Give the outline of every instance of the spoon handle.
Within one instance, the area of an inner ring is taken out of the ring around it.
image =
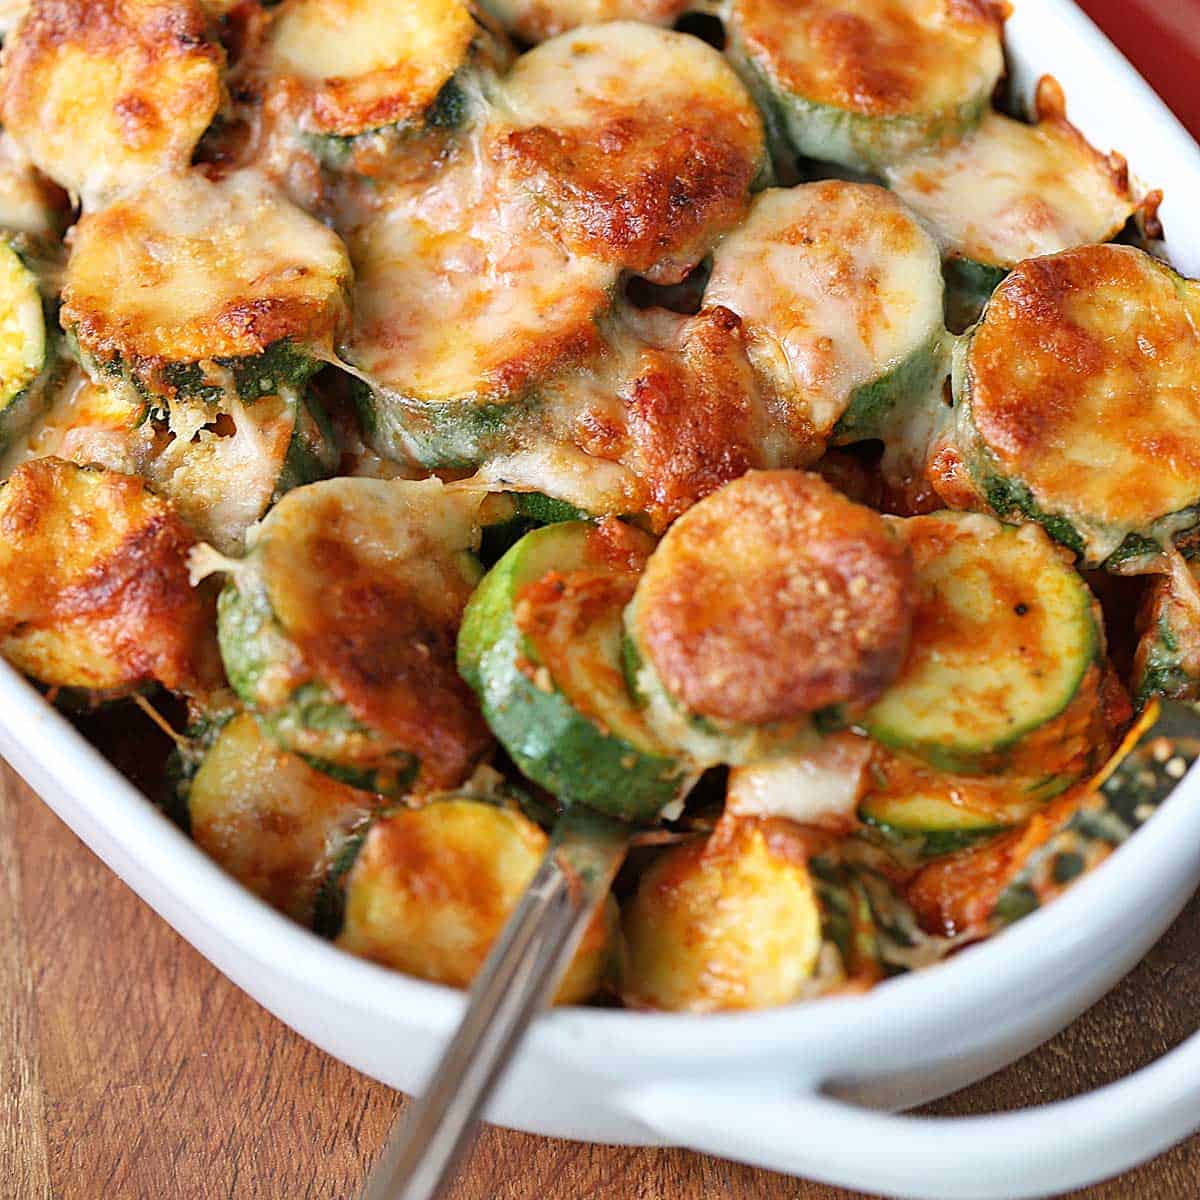
[[[602,903],[626,852],[630,828],[582,807],[569,807],[560,818],[549,850],[485,962],[471,990],[466,1013],[420,1099],[397,1124],[365,1187],[361,1200],[432,1200],[439,1196],[472,1138],[481,1113],[533,1017],[548,1005],[596,908]]]

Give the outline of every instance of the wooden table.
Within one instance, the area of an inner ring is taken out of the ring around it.
[[[0,763],[0,1200],[295,1200],[353,1196],[401,1105],[401,1098],[331,1059],[287,1030],[224,979],[125,888]],[[930,1109],[941,1114],[983,1112],[1058,1099],[1117,1078],[1158,1056],[1190,1033],[1200,1017],[1200,903],[1197,899],[1155,951],[1119,988],[1060,1036],[1027,1059]],[[834,1200],[851,1194],[681,1151],[600,1148],[488,1129],[454,1191],[457,1200]],[[1200,129],[1200,0],[1083,0],[1194,129]],[[1145,1168],[1082,1194],[1097,1200],[1194,1200],[1200,1193],[1199,1136]]]
[[[280,1024],[227,981],[119,882],[6,767],[0,764],[0,1197],[4,1200],[323,1200],[352,1197],[402,1103],[395,1094],[331,1059]],[[979,1112],[1056,1099],[1102,1084],[1144,1064],[1189,1035],[1200,1016],[1200,898],[1144,964],[1093,1011],[1034,1055],[933,1109],[945,1113]],[[678,1150],[610,1149],[488,1130],[452,1195],[460,1200],[831,1200],[850,1194]],[[1141,1171],[1085,1194],[1107,1200],[1192,1200],[1200,1193],[1199,1136]]]

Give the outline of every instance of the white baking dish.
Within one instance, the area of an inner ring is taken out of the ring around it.
[[[1200,882],[1200,776],[1193,774],[1128,846],[1059,901],[993,941],[934,968],[886,984],[861,997],[827,1000],[763,1013],[696,1018],[584,1009],[560,1010],[539,1020],[489,1115],[500,1125],[592,1141],[682,1144],[872,1192],[953,1200],[1034,1196],[1074,1187],[1126,1169],[1200,1126],[1200,1036],[1145,1072],[1089,1097],[1029,1112],[989,1118],[917,1120],[866,1109],[907,1107],[963,1086],[1016,1059],[1068,1023],[1115,983],[1152,946]],[[352,959],[268,909],[215,867],[10,670],[0,664],[0,751],[79,835],[152,906],[225,973],[287,1024],[345,1062],[400,1089],[417,1091],[463,1009],[461,995]],[[1008,36],[1020,84],[1027,91],[1038,74],[1052,71],[1065,86],[1072,118],[1097,145],[1125,151],[1137,176],[1167,192],[1162,212],[1174,263],[1188,274],[1200,275],[1200,151],[1125,61],[1068,0],[1020,0]]]

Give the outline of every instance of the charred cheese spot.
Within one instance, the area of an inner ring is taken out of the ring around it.
[[[398,812],[379,819],[372,827],[347,881],[345,923],[337,944],[348,951],[418,977],[461,988],[471,983],[535,872],[549,844],[546,835],[523,815],[505,808],[452,797],[435,801],[418,810]],[[612,911],[603,906],[590,924],[557,993],[557,1004],[581,1003],[597,991],[605,974]]]
[[[268,74],[295,82],[302,94],[302,124],[312,132],[348,137],[374,129],[420,120],[464,62],[479,30],[467,4],[457,0],[290,0],[280,8],[268,32],[261,66]]]
[[[894,749],[911,752],[943,770],[976,775],[1003,773],[1060,789],[1092,768],[1096,748],[1107,737],[1100,691],[1103,640],[1090,591],[1039,528],[1004,526],[990,517],[941,513],[895,522],[894,527],[911,550],[916,572],[916,601],[910,648],[901,673],[862,721],[873,737]]]
[[[627,619],[633,640],[670,695],[699,716],[755,725],[797,718],[834,706],[863,707],[875,699],[899,671],[907,647],[911,610],[911,566],[908,552],[877,514],[842,497],[816,476],[794,471],[753,472],[701,501],[672,526],[647,565]]]
[[[753,363],[772,391],[784,398],[793,409],[792,422],[819,437],[830,437],[844,416],[879,422],[892,404],[929,392],[943,360],[942,283],[937,245],[895,197],[878,187],[833,180],[766,192],[756,199],[747,221],[718,247],[704,303],[723,306],[743,319]],[[856,399],[873,412],[855,413]],[[862,430],[859,437],[878,436],[878,430]],[[901,380],[893,390],[888,379]]]
[[[187,799],[191,835],[198,845],[228,873],[269,903],[300,922],[311,925],[317,891],[341,849],[378,806],[379,797],[349,787],[309,767],[300,757],[282,752],[263,735],[254,717],[242,713],[226,725],[204,758],[190,786]]]
[[[168,503],[152,495],[140,480],[98,469],[83,469],[54,458],[21,465],[0,490],[0,652],[18,669],[47,685],[116,693],[156,681],[171,689],[186,690],[212,685],[219,670],[213,656],[211,604],[189,584],[187,556],[195,540]]]
[[[1033,126],[990,112],[972,134],[953,146],[914,156],[888,172],[889,185],[936,233],[946,254],[991,266],[1010,268],[1022,260],[1088,243],[1105,242],[1117,234],[1135,210],[1126,172],[1101,155],[1064,119],[1048,118]]]
[[[1004,69],[999,8],[988,0],[734,0],[728,22],[732,50],[761,93],[766,106],[775,110],[794,150],[809,157],[864,168],[896,161],[925,144],[951,140],[979,119]]]
[[[421,787],[454,786],[464,778],[489,744],[474,698],[455,670],[454,645],[458,622],[480,572],[469,550],[475,543],[478,496],[445,492],[440,481],[412,482],[340,479],[293,490],[272,510],[254,538],[249,558],[234,572],[221,603],[222,651],[234,686],[286,748],[351,768],[387,767],[407,755],[419,761]]]
[[[537,43],[579,27],[607,21],[635,21],[652,24],[669,25],[684,12],[695,6],[694,0],[483,0],[484,7],[494,14],[510,32],[526,42]]]
[[[786,822],[725,819],[709,839],[689,842],[664,852],[641,877],[636,894],[623,911],[622,924],[625,941],[621,983],[622,999],[630,1007],[693,1012],[764,1008],[796,1001],[814,972],[821,943],[820,913],[807,866],[807,847]]]
[[[140,192],[82,219],[73,231],[63,297],[62,323],[77,342],[85,366],[93,376],[131,378],[140,390],[157,394],[237,392],[251,398],[301,383],[332,353],[334,344],[349,323],[348,292],[351,272],[345,248],[335,234],[288,202],[251,172],[237,173],[215,183],[194,172],[160,178]],[[261,359],[270,350],[278,361]]]
[[[185,168],[199,139],[216,114],[221,98],[220,73],[224,58],[219,48],[207,40],[205,11],[191,0],[100,0],[83,4],[67,0],[36,0],[12,36],[5,41],[3,61],[3,121],[44,173],[83,199],[86,207],[98,205],[161,171]]]
[[[752,187],[764,168],[762,120],[740,82],[721,55],[694,37],[629,22],[615,22],[561,36],[521,57],[505,81],[502,102],[511,115],[490,133],[493,157],[535,194],[557,234],[574,250],[666,282],[681,279],[745,213]]]
[[[1197,522],[1192,510],[1200,501],[1200,289],[1143,252],[1127,246],[1105,245],[1077,248],[1020,264],[997,290],[973,335],[956,383],[959,417],[956,440],[979,486],[998,513],[1033,517],[1092,564],[1104,561],[1131,535],[1157,541]]]

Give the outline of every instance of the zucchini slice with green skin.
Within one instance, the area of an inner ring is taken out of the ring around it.
[[[47,404],[57,375],[58,357],[54,338],[48,333],[38,278],[27,266],[11,243],[0,239],[0,455],[4,454],[14,440],[24,433]]]
[[[454,667],[454,637],[466,602],[481,573],[476,559],[478,494],[448,488],[435,479],[418,482],[341,478],[289,491],[252,533],[244,560],[217,559],[210,566],[228,573],[219,604],[218,629],[223,659],[232,686],[277,743],[344,779],[382,791],[401,791],[418,767],[417,786],[426,791],[461,783],[488,747],[487,732],[472,696]]]
[[[219,111],[224,53],[209,37],[208,17],[199,0],[121,0],[83,4],[37,0],[6,42],[2,94],[2,123],[28,152],[35,165],[57,183],[83,199],[85,209],[96,208],[154,176],[185,170],[200,138]],[[107,281],[114,287],[129,273],[116,270]]]
[[[1009,527],[980,514],[941,513],[892,521],[915,563],[917,600],[912,641],[904,668],[879,701],[862,717],[862,725],[875,740],[892,749],[912,754],[940,770],[974,776],[1000,774],[1032,780],[1073,780],[1092,770],[1091,753],[1104,739],[1100,688],[1104,641],[1092,593],[1038,527]]]
[[[188,559],[196,539],[169,503],[148,490],[142,480],[97,468],[84,468],[52,458],[21,464],[0,489],[0,652],[14,667],[41,683],[106,696],[125,694],[155,681],[176,691],[202,692],[216,685],[221,670],[213,642],[211,597],[190,585]]]
[[[244,404],[228,396],[217,413],[197,402],[176,402],[168,420],[155,415],[148,404],[126,389],[95,385],[78,373],[54,391],[48,408],[19,446],[24,457],[54,456],[83,465],[95,464],[144,478],[154,491],[170,499],[192,529],[224,555],[243,551],[246,531],[288,490],[330,476],[337,463],[338,451],[326,417],[313,393],[261,397]]]
[[[144,397],[194,399],[216,405],[229,394],[245,402],[302,388],[311,375],[333,357],[333,347],[349,324],[350,265],[345,247],[333,232],[288,202],[253,172],[236,172],[215,183],[193,171],[158,179],[150,186],[82,219],[74,228],[63,293],[62,322],[86,371],[95,381],[124,383]]]
[[[1200,700],[1200,562],[1186,562],[1179,556],[1171,555],[1167,573],[1151,581],[1137,622],[1141,633],[1134,659],[1132,685],[1135,702],[1142,705],[1152,696],[1191,701]]]
[[[636,893],[622,912],[624,947],[621,975],[621,999],[631,1008],[694,1012],[758,1009],[790,1003],[808,994],[822,947],[822,919],[816,890],[807,865],[808,849],[800,833],[784,823],[724,819],[709,838],[689,841],[666,850],[642,875]]]
[[[1036,126],[991,111],[975,131],[958,143],[925,151],[890,168],[884,173],[891,188],[932,228],[953,271],[951,278],[961,292],[960,302],[965,307],[968,290],[979,302],[974,317],[1006,273],[1023,260],[1085,244],[1107,242],[1119,233],[1136,209],[1124,161],[1101,156],[1066,119],[1061,88],[1049,78],[1039,84]]]
[[[515,808],[479,801],[469,794],[440,794],[419,809],[396,811],[376,818],[348,868],[342,863],[341,925],[335,943],[349,952],[424,979],[462,988],[470,984],[534,875],[550,843],[547,834]],[[558,1004],[581,1003],[597,992],[608,972],[615,912],[611,899],[593,917],[555,998]]]
[[[993,294],[980,321],[957,352],[954,373],[955,415],[951,443],[970,480],[969,495],[959,498],[951,487],[945,498],[955,506],[989,507],[1004,519],[1037,521],[1089,566],[1133,568],[1135,560],[1169,547],[1176,536],[1200,524],[1200,285],[1134,247],[1109,244],[1078,248],[1020,263]]]
[[[738,765],[807,743],[876,700],[899,671],[907,651],[912,603],[911,561],[905,545],[875,512],[848,500],[815,475],[794,471],[750,472],[697,503],[672,526],[650,559],[625,616],[628,678],[658,735],[706,765],[721,762]]]
[[[558,36],[520,57],[504,81],[500,115],[488,135],[491,154],[504,171],[537,198],[533,218],[543,213],[550,232],[574,252],[665,283],[679,282],[746,213],[752,187],[764,180],[767,167],[762,119],[739,79],[721,54],[697,38],[633,21],[612,21]]]
[[[907,419],[913,407],[938,397],[949,370],[949,339],[943,324],[943,283],[937,244],[894,196],[875,185],[830,180],[766,192],[756,198],[747,221],[718,247],[704,298],[706,306],[719,305],[739,315],[747,331],[751,359],[774,393],[788,402],[793,423],[839,444],[891,435],[895,421]]]
[[[384,457],[429,468],[466,468],[518,446],[548,384],[596,361],[605,348],[599,321],[612,308],[617,280],[616,268],[571,254],[533,225],[523,202],[497,192],[470,212],[430,210],[424,199],[398,205],[369,224],[354,241],[356,331],[344,355],[365,381],[358,396],[360,418],[368,444]],[[461,188],[468,193],[473,185],[465,177]]]
[[[818,0],[798,6],[791,0],[732,0],[726,23],[731,56],[762,106],[787,150],[804,157],[867,171],[900,161],[927,146],[951,142],[970,131],[985,112],[1004,69],[999,7],[982,0],[950,5],[917,0]]]
[[[490,571],[468,604],[458,642],[459,671],[479,695],[487,723],[523,773],[567,803],[581,803],[630,822],[650,822],[680,804],[699,773],[690,762],[674,753],[649,730],[626,687],[621,670],[621,614],[634,589],[638,572],[654,544],[649,536],[612,519],[601,523],[562,522],[528,533]]]
[[[536,528],[565,521],[589,520],[591,515],[572,505],[539,492],[503,492],[490,495],[481,511],[482,530],[480,556],[485,565],[492,566],[527,533]]]
[[[335,861],[383,802],[380,796],[353,789],[308,766],[300,757],[284,752],[264,734],[253,716],[243,712],[222,725],[184,790],[191,835],[203,851],[258,896],[301,923],[312,925],[318,889]]]

